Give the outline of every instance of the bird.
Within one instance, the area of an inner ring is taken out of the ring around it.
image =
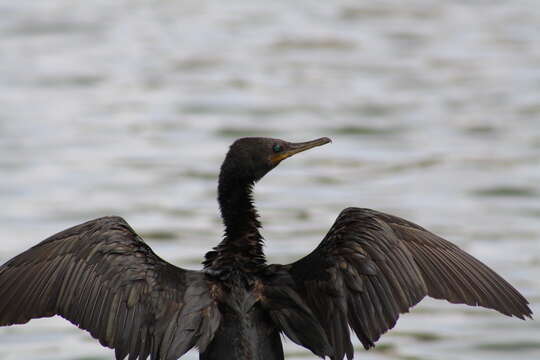
[[[114,349],[116,359],[175,360],[194,347],[198,349],[200,359],[278,360],[284,358],[281,335],[308,349],[316,356],[334,360],[353,359],[352,330],[366,350],[373,347],[382,334],[394,327],[398,318],[426,296],[455,303],[492,309],[508,316],[522,319],[533,318],[528,301],[510,284],[487,266],[452,243],[416,224],[396,216],[365,208],[350,207],[343,210],[317,247],[307,255],[289,264],[268,264],[265,257],[260,219],[254,203],[253,186],[285,159],[304,151],[330,143],[327,137],[304,142],[290,142],[274,138],[246,137],[234,141],[227,152],[219,173],[217,198],[224,226],[223,236],[217,246],[205,254],[202,270],[188,270],[169,263],[158,256],[123,218],[116,216],[103,217],[88,221],[55,234],[11,259],[0,267],[0,326],[26,323],[32,319],[58,315],[87,331],[104,346]]]

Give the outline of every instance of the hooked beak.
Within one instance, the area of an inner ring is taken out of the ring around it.
[[[287,143],[287,148],[283,151],[279,153],[273,155],[271,158],[272,163],[276,164],[289,157],[303,151],[308,150],[314,147],[320,146],[331,142],[330,138],[326,137],[321,138],[310,141],[298,143]]]

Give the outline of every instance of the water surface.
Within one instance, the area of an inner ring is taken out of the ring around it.
[[[203,254],[220,240],[222,232],[215,199],[217,171],[229,144],[237,137],[261,135],[300,141],[327,135],[335,142],[285,162],[257,185],[256,196],[263,219],[269,261],[285,263],[299,258],[317,245],[341,209],[350,206],[371,207],[408,218],[450,239],[501,273],[531,301],[534,312],[540,312],[540,5],[537,1],[380,1],[368,3],[344,0],[328,2],[304,1],[91,1],[50,0],[46,1],[0,1],[0,233],[2,262],[57,231],[92,218],[111,214],[124,216],[160,256],[178,265],[198,269]],[[364,352],[355,340],[358,358],[377,360],[540,359],[540,326],[537,321],[522,322],[488,311],[427,299],[400,320],[395,329],[381,339],[374,351]],[[114,356],[89,336],[58,317],[0,329],[0,360],[105,360]],[[313,355],[288,341],[286,345],[288,359],[314,359]]]

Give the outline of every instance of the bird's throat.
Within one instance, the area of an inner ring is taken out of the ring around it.
[[[228,267],[232,267],[241,268],[245,271],[250,269],[254,270],[265,264],[265,259],[263,251],[263,239],[259,231],[261,225],[258,219],[258,214],[254,205],[252,195],[253,183],[236,181],[220,178],[218,189],[218,200],[225,229],[224,237],[219,245],[206,255],[206,259],[204,263],[205,267],[221,268]]]

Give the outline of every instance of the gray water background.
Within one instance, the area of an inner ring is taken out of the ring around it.
[[[160,256],[178,265],[198,269],[203,254],[220,240],[222,230],[215,200],[217,171],[229,144],[237,137],[262,135],[300,141],[322,136],[330,136],[335,142],[288,160],[256,186],[256,197],[263,220],[269,262],[287,263],[299,258],[317,245],[341,209],[350,206],[371,207],[408,218],[448,238],[500,272],[531,301],[534,312],[540,312],[540,2],[535,0],[497,1],[195,1],[136,1],[0,0],[0,259],[1,263],[53,233],[92,218],[112,214],[124,216]],[[374,351],[364,352],[355,339],[357,358],[369,360],[540,359],[540,323],[503,317],[495,312],[427,299],[401,318],[396,327],[381,339]],[[111,359],[114,353],[61,318],[52,318],[0,329],[0,359],[70,360]],[[315,359],[308,351],[286,341],[287,359]]]

